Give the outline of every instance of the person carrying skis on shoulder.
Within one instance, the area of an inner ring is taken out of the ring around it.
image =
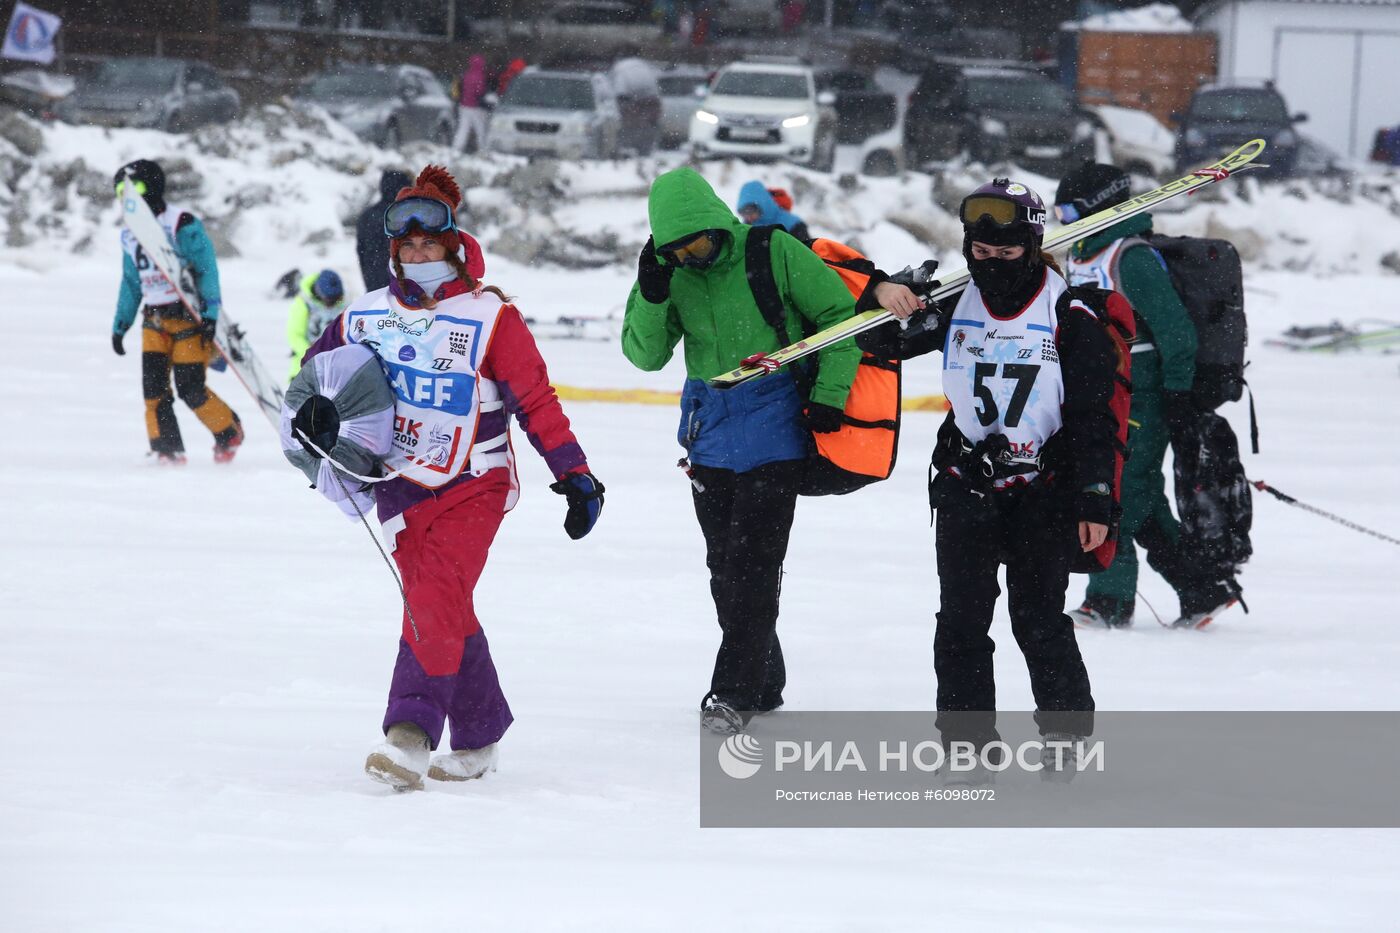
[[[338,319],[346,305],[344,288],[341,278],[334,270],[326,269],[318,273],[312,273],[302,278],[298,285],[298,292],[289,309],[287,325],[287,333],[291,358],[289,378],[293,377],[300,371],[302,359],[311,344],[317,340],[330,323]]]
[[[1067,255],[1066,276],[1071,285],[1090,285],[1122,293],[1133,307],[1137,334],[1131,344],[1133,387],[1129,419],[1128,454],[1122,477],[1120,543],[1110,568],[1090,576],[1083,604],[1069,615],[1081,627],[1118,628],[1132,624],[1139,564],[1133,541],[1145,548],[1147,563],[1171,584],[1180,602],[1179,626],[1189,625],[1205,615],[1213,616],[1235,602],[1241,589],[1233,576],[1222,580],[1179,546],[1179,529],[1167,497],[1163,461],[1170,442],[1190,435],[1200,415],[1192,396],[1198,335],[1162,260],[1146,238],[1152,234],[1152,215],[1144,212],[1074,244]],[[1056,213],[1066,224],[1127,201],[1131,194],[1128,173],[1112,165],[1087,162],[1061,180],[1056,197]]]
[[[799,216],[778,204],[772,192],[759,181],[748,181],[742,186],[736,205],[736,212],[744,223],[753,226],[780,226],[798,240],[805,242],[812,240],[806,224]]]
[[[230,463],[245,436],[239,418],[218,395],[206,387],[206,371],[215,350],[214,335],[221,306],[220,282],[214,249],[200,220],[187,209],[165,202],[165,171],[154,161],[142,159],[119,168],[113,180],[120,198],[125,184],[133,184],[170,239],[182,264],[188,270],[201,304],[199,321],[193,320],[178,291],[151,262],[129,229],[122,227],[123,269],[112,333],[112,348],[117,355],[125,355],[124,337],[141,313],[142,384],[149,444],[158,464],[183,465],[186,461],[183,439],[174,409],[174,395],[178,395],[214,437],[214,462]],[[172,372],[176,392],[171,391]]]
[[[444,167],[429,165],[398,196],[381,218],[394,274],[388,286],[357,299],[307,352],[307,366],[320,354],[354,342],[372,350],[381,360],[395,394],[393,448],[384,462],[393,477],[372,486],[377,513],[402,578],[407,606],[383,724],[386,741],[371,750],[364,769],[370,776],[399,790],[422,788],[424,776],[446,781],[472,780],[495,768],[497,745],[513,719],[474,607],[473,592],[499,525],[520,494],[507,421],[514,414],[557,480],[550,488],[567,499],[566,533],[575,540],[589,533],[602,511],[604,488],[593,475],[549,380],[547,369],[522,315],[499,288],[481,284],[485,264],[475,240],[457,227],[453,212],[462,199],[456,182]],[[339,422],[332,402],[313,396],[302,405],[291,424],[307,436],[333,444]],[[429,757],[439,744],[445,724],[450,725],[450,753]]]
[[[639,370],[660,371],[682,342],[686,369],[678,439],[687,452],[695,511],[705,541],[712,596],[722,635],[709,690],[701,700],[701,724],[715,732],[741,731],[749,714],[782,706],[786,672],[777,630],[780,580],[800,484],[813,433],[840,430],[845,402],[862,353],[848,340],[819,352],[817,372],[803,393],[788,370],[724,391],[709,388],[705,380],[738,365],[745,358],[777,349],[782,343],[756,302],[746,270],[746,248],[753,229],[739,222],[696,171],[683,167],[658,176],[651,188],[648,205],[651,234],[639,257],[637,281],[628,298],[622,333],[622,352]],[[769,248],[773,278],[785,310],[785,327],[791,334],[832,325],[852,316],[855,301],[838,275],[807,247],[780,230],[772,232]]]
[[[1064,606],[1072,565],[1105,543],[1112,523],[1116,421],[1111,406],[1119,357],[1103,317],[1106,292],[1070,288],[1041,248],[1046,212],[1038,194],[1021,184],[998,178],[967,195],[960,210],[971,282],[959,297],[908,317],[907,326],[886,325],[856,338],[862,348],[881,357],[904,359],[937,350],[943,351],[943,390],[951,406],[933,454],[930,500],[936,514],[936,559],[940,593],[934,649],[939,729],[945,743],[970,742],[979,749],[997,740],[991,623],[998,594],[998,567],[1005,562],[1012,631],[1027,663],[1041,735],[1071,741],[1092,733],[1094,704],[1089,678]]]

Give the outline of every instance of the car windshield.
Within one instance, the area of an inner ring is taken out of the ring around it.
[[[686,77],[668,76],[662,76],[658,80],[661,95],[670,97],[685,96],[693,96],[697,87],[705,86],[705,78],[697,76]]]
[[[1238,89],[1197,94],[1191,105],[1190,114],[1191,119],[1215,122],[1244,123],[1287,124],[1289,119],[1284,101],[1277,93],[1264,89],[1255,90]]]
[[[387,72],[370,69],[343,71],[322,75],[314,79],[307,87],[306,96],[316,100],[340,100],[360,98],[379,99],[393,96],[395,89],[394,77]]]
[[[104,62],[88,83],[91,88],[103,90],[126,90],[162,91],[174,88],[178,72],[178,64],[169,61],[132,59]]]
[[[1058,85],[1049,81],[1007,76],[1003,77],[981,77],[970,80],[967,86],[968,103],[971,109],[1006,110],[1013,111],[1067,113],[1073,107],[1069,95]]]
[[[807,79],[803,75],[791,73],[730,70],[721,75],[711,91],[718,95],[724,95],[789,99],[806,99],[809,95]]]
[[[584,79],[541,75],[522,75],[513,80],[503,100],[504,105],[519,108],[541,108],[571,110],[591,110],[595,107],[593,90],[590,82]]]

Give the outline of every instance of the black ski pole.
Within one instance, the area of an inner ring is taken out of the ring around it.
[[[1393,544],[1400,545],[1400,539],[1383,534],[1311,505],[1302,502],[1272,487],[1263,481],[1248,481],[1258,490],[1267,492],[1283,502],[1328,519],[1351,529]]]

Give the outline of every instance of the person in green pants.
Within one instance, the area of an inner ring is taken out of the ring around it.
[[[1159,255],[1144,238],[1152,232],[1152,216],[1144,212],[1072,245],[1066,264],[1066,276],[1071,285],[1086,284],[1119,291],[1134,307],[1138,334],[1131,345],[1133,390],[1129,417],[1128,452],[1122,476],[1120,538],[1116,559],[1107,570],[1091,576],[1083,605],[1069,614],[1079,626],[1110,628],[1130,625],[1133,620],[1139,563],[1134,542],[1144,548],[1148,565],[1170,583],[1180,599],[1181,614],[1174,624],[1184,626],[1204,614],[1213,614],[1233,603],[1240,591],[1234,579],[1218,580],[1218,571],[1197,565],[1178,545],[1179,526],[1167,499],[1163,460],[1173,437],[1196,423],[1197,410],[1191,396],[1197,346],[1196,330]],[[1127,174],[1116,166],[1087,162],[1060,181],[1055,208],[1062,222],[1070,222],[1128,200],[1130,184]]]

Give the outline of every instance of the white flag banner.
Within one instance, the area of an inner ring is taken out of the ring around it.
[[[1,57],[45,64],[51,63],[55,56],[55,38],[61,23],[61,16],[38,9],[22,2],[16,2],[6,32]]]

